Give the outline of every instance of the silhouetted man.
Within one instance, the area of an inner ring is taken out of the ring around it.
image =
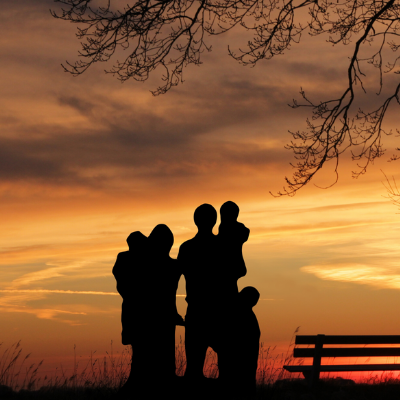
[[[185,345],[187,364],[185,377],[193,379],[203,379],[203,367],[207,349],[211,344],[216,333],[219,329],[218,320],[218,307],[220,300],[221,279],[218,261],[218,240],[212,231],[217,219],[217,212],[210,204],[204,204],[195,209],[194,220],[199,232],[191,239],[183,243],[180,247],[178,257],[186,282],[186,300],[188,304],[185,322]]]

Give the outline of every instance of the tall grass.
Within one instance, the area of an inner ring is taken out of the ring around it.
[[[106,356],[100,357],[96,357],[96,352],[91,352],[90,357],[83,366],[76,360],[76,348],[74,345],[74,364],[72,374],[67,372],[62,368],[54,372],[52,377],[45,376],[43,386],[48,387],[83,388],[109,388],[118,389],[124,384],[129,374],[130,368],[131,352],[129,348],[125,348],[122,353],[114,354],[112,340],[110,352],[106,351]]]
[[[60,369],[56,368],[52,374],[39,376],[38,372],[43,362],[29,364],[30,354],[23,356],[20,341],[5,349],[0,359],[0,385],[5,385],[17,391],[23,389],[31,390],[41,388],[105,388],[118,389],[124,384],[129,374],[132,354],[128,345],[122,353],[114,354],[112,342],[110,352],[106,352],[106,356],[97,357],[95,352],[91,352],[90,357],[84,363],[77,361],[76,349],[74,345],[74,365],[72,371],[65,371],[61,365]],[[262,343],[260,347],[257,375],[257,381],[259,385],[271,385],[278,380],[285,378],[287,373],[282,367],[293,362],[292,353],[293,339],[286,354],[277,354],[275,347],[267,347]],[[210,349],[207,354],[204,366],[204,375],[209,378],[218,378],[218,368],[217,355]],[[183,376],[186,368],[186,360],[184,343],[181,337],[175,349],[176,359],[176,372],[177,376]],[[0,348],[4,345],[0,344]]]
[[[99,356],[93,351],[85,362],[77,361],[75,347],[73,368],[67,371],[62,368],[54,370],[50,377],[39,374],[43,361],[36,364],[30,362],[30,354],[24,355],[19,341],[7,348],[0,344],[0,397],[8,394],[3,385],[15,391],[20,391],[19,400],[53,400],[57,398],[61,400],[68,400],[72,397],[76,400],[113,400],[116,392],[125,382],[130,371],[131,351],[129,346],[121,353],[114,353],[112,343],[110,351],[104,356]],[[298,381],[299,374],[291,374],[282,368],[285,364],[302,363],[292,358],[295,332],[286,352],[278,353],[275,347],[267,346],[262,343],[260,347],[257,375],[256,400],[280,400],[285,399],[300,400],[343,400],[343,398],[361,400],[375,400],[380,397],[389,400],[398,400],[400,381],[398,376],[388,371],[383,373],[372,373],[356,385],[351,381],[329,375],[315,391],[311,391],[302,379]],[[218,378],[217,355],[212,351],[208,351],[203,373],[210,378]],[[186,368],[186,361],[184,344],[181,338],[176,347],[176,374],[182,377]],[[209,380],[210,385],[205,397],[211,400],[220,399],[220,393],[215,385],[216,381]],[[180,385],[176,396],[177,400],[187,399],[186,385]],[[12,392],[6,399],[17,399]],[[33,391],[41,388],[40,392]],[[155,382],[158,376],[154,376]]]
[[[43,360],[36,364],[33,363],[29,364],[30,353],[23,357],[20,342],[20,340],[9,347],[10,348],[3,349],[4,344],[0,342],[0,350],[3,350],[1,357],[0,360],[0,385],[7,386],[15,390],[24,389],[32,389],[39,383],[40,379],[38,376],[38,371],[42,364]]]
[[[112,344],[110,353],[106,351],[106,356],[102,357],[95,357],[95,352],[91,352],[89,359],[83,367],[76,360],[76,349],[74,345],[74,365],[72,373],[65,371],[62,366],[59,370],[57,367],[51,375],[39,376],[39,370],[43,363],[43,360],[36,364],[34,363],[28,364],[30,353],[23,357],[20,340],[4,350],[0,359],[0,384],[8,387],[16,391],[23,389],[31,390],[43,387],[62,387],[75,388],[79,387],[100,388],[120,388],[125,382],[129,373],[131,356],[131,352],[127,349],[117,356],[114,355]],[[1,342],[0,348],[4,345]]]

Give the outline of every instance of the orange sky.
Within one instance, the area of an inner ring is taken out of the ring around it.
[[[317,99],[338,93],[345,77],[346,51],[309,38],[279,59],[258,64],[254,69],[241,67],[227,56],[226,44],[244,41],[243,35],[235,31],[214,40],[214,51],[204,56],[204,66],[188,68],[184,83],[164,96],[154,97],[148,92],[157,85],[156,77],[143,84],[128,81],[122,85],[97,65],[78,79],[65,74],[60,65],[65,59],[74,60],[78,47],[74,26],[52,19],[48,11],[55,4],[50,0],[12,2],[5,0],[0,18],[1,83],[0,102],[0,209],[1,220],[0,299],[1,342],[8,344],[22,339],[23,348],[50,362],[61,362],[71,358],[76,343],[78,354],[87,355],[92,349],[104,353],[112,339],[120,351],[120,301],[111,272],[117,253],[126,250],[125,239],[131,231],[140,230],[147,235],[157,223],[166,223],[172,230],[176,239],[171,255],[176,256],[180,244],[194,235],[193,210],[205,201],[218,208],[227,200],[237,201],[241,210],[239,220],[251,229],[250,239],[243,247],[249,274],[238,282],[240,286],[254,285],[261,292],[261,299],[255,310],[260,322],[263,343],[285,349],[296,327],[304,334],[398,334],[400,329],[397,307],[400,302],[400,249],[398,243],[400,216],[397,209],[386,199],[381,170],[400,181],[397,164],[383,159],[371,166],[367,174],[356,180],[351,179],[351,170],[357,167],[346,157],[342,158],[339,183],[329,190],[320,190],[311,184],[292,198],[273,198],[268,192],[282,189],[285,175],[291,175],[291,154],[282,147],[291,139],[288,130],[304,129],[306,110],[292,110],[287,106],[303,86]],[[326,185],[334,181],[334,176],[329,167],[316,178],[315,184]],[[185,313],[184,280],[179,285],[177,301],[179,312]],[[391,137],[385,143],[389,156],[395,150],[397,138]],[[388,115],[387,127],[395,127],[397,110],[393,108]]]

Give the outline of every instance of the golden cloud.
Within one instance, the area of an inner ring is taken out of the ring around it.
[[[340,264],[338,265],[313,265],[300,268],[301,271],[307,273],[312,274],[323,280],[329,280],[362,284],[364,284],[380,288],[400,289],[400,269],[398,268],[394,269],[389,267],[383,267],[371,266],[363,264]]]

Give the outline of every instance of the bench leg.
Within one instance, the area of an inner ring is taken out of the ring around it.
[[[311,386],[311,371],[306,371],[302,372],[302,373],[304,377],[306,382],[307,382],[308,386]]]
[[[310,372],[308,380],[308,384],[310,388],[311,388],[317,384],[318,384],[320,375],[321,360],[321,356],[323,345],[324,337],[325,335],[318,334],[317,337],[315,345],[315,350],[314,354],[312,370]]]
[[[314,386],[318,384],[319,380],[319,376],[315,376],[312,371],[304,371],[306,372],[302,372],[302,373],[309,388],[313,388]]]

